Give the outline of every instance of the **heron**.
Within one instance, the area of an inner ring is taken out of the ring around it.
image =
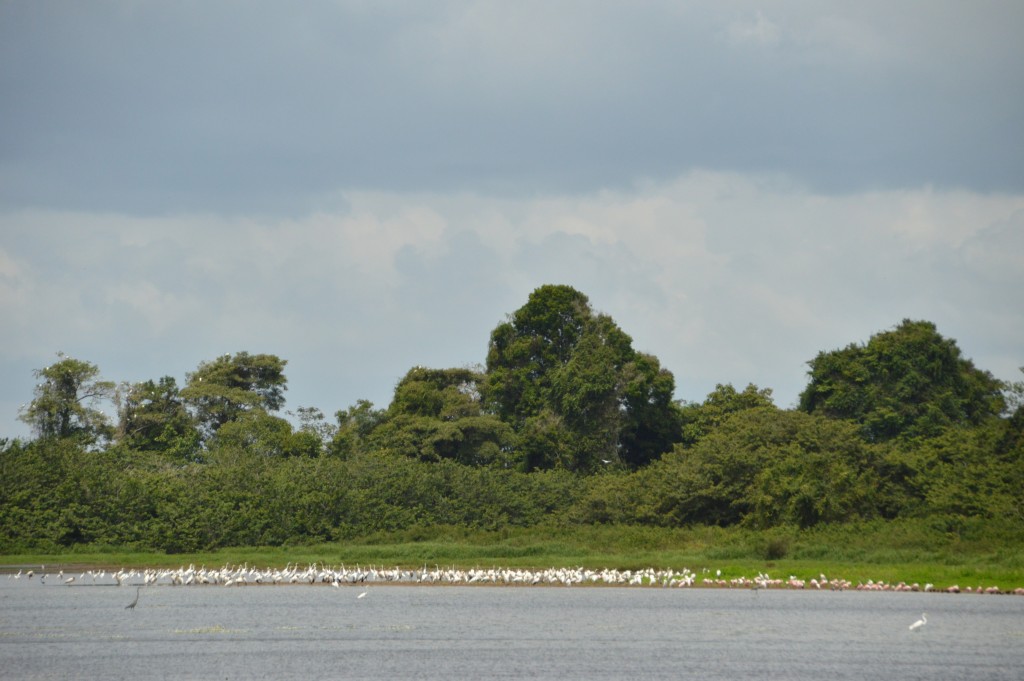
[[[365,592],[361,592],[357,597],[357,599],[361,599],[365,597],[367,594],[366,590]]]
[[[920,619],[914,622],[913,624],[909,625],[909,630],[914,631],[922,627],[927,624],[926,613],[923,613]]]
[[[136,594],[134,600],[124,608],[127,609],[134,610],[138,602],[139,596],[142,587],[138,585]]]

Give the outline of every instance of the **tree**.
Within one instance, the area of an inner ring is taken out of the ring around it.
[[[307,434],[315,438],[319,441],[321,448],[327,447],[337,434],[338,428],[335,424],[327,422],[326,417],[321,409],[314,407],[299,407],[294,414],[288,411],[289,415],[297,417],[300,423],[298,432]]]
[[[428,369],[415,366],[396,386],[394,398],[383,420],[376,426],[370,439],[373,446],[427,461],[453,460],[466,465],[512,465],[503,454],[508,451],[513,435],[510,426],[492,414],[483,414],[478,386],[484,376],[474,369]]]
[[[347,458],[353,455],[364,451],[366,439],[386,418],[386,410],[375,409],[372,402],[363,399],[346,409],[337,411],[335,415],[338,424],[329,447],[331,453],[342,458]]]
[[[191,458],[198,446],[198,433],[192,418],[187,411],[174,377],[164,376],[156,384],[151,380],[135,384],[128,389],[121,411],[119,432],[122,444],[134,449],[169,453],[176,457]]]
[[[287,388],[287,380],[283,372],[287,361],[270,354],[251,355],[246,352],[240,352],[233,356],[224,355],[211,362],[202,362],[196,371],[187,375],[187,385],[181,392],[181,396],[192,409],[204,436],[209,437],[218,431],[224,424],[237,419],[246,412],[255,411],[271,412],[279,410],[285,403],[283,393]]]
[[[585,519],[675,526],[693,524],[725,525],[744,524],[760,527],[789,524],[806,527],[821,523],[841,522],[858,517],[875,517],[878,513],[878,481],[875,446],[863,441],[854,424],[765,406],[736,411],[723,418],[716,428],[691,447],[677,446],[674,451],[628,477],[608,476],[608,481],[600,480],[581,501],[580,512]]]
[[[113,433],[108,418],[96,405],[113,397],[115,390],[114,382],[98,380],[99,370],[96,365],[58,353],[58,362],[34,372],[35,377],[40,380],[34,391],[35,397],[29,405],[21,410],[19,418],[31,426],[39,438],[78,438],[87,444],[92,444],[98,439],[109,439]]]
[[[318,456],[322,446],[321,440],[315,433],[307,431],[294,431],[292,426],[286,419],[271,415],[261,409],[255,409],[243,413],[237,418],[222,425],[217,431],[209,443],[211,451],[226,448],[240,449],[250,454],[266,457]]]
[[[988,372],[976,369],[971,361],[963,358],[955,342],[939,335],[934,324],[924,321],[904,320],[896,329],[874,335],[865,346],[852,344],[841,350],[820,353],[810,363],[810,383],[800,396],[800,409],[804,412],[859,422],[866,439],[878,441],[899,437],[934,436],[947,426],[976,425],[1001,413],[1005,407],[1001,383]]]
[[[672,401],[674,378],[654,357],[634,351],[631,338],[619,328],[609,316],[593,312],[586,296],[568,286],[547,285],[534,290],[526,304],[492,332],[487,359],[487,376],[481,387],[484,407],[509,423],[520,436],[525,466],[528,470],[562,467],[581,472],[592,471],[610,464],[640,467],[669,449],[678,435],[678,413]]]
[[[1006,403],[1006,409],[1005,414],[1011,417],[1024,413],[1024,381],[1017,381],[1013,382],[1006,382],[1003,387],[1004,398]],[[1024,374],[1024,367],[1020,367],[1019,370]]]
[[[714,391],[708,394],[704,402],[700,404],[694,403],[683,406],[681,410],[682,432],[682,444],[692,445],[711,432],[729,415],[738,411],[763,407],[774,407],[771,388],[761,389],[750,383],[742,392],[738,392],[731,384],[717,384]]]

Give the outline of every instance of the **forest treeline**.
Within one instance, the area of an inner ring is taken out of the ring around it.
[[[608,316],[594,311],[585,295],[567,286],[542,286],[491,333],[485,367],[439,369],[413,367],[400,381],[386,410],[362,400],[328,418],[315,406],[288,411],[297,425],[283,417],[286,359],[243,351],[200,363],[181,388],[172,376],[121,386],[104,380],[95,364],[63,355],[39,371],[33,398],[19,416],[33,428],[33,439],[0,440],[0,552],[112,546],[180,552],[235,546],[306,544],[440,525],[484,529],[545,524],[736,525],[761,528],[904,518],[927,519],[952,534],[976,522],[1024,522],[1024,382],[1006,383],[977,368],[931,322],[906,320],[863,343],[820,353],[809,361],[808,382],[795,409],[779,409],[767,388],[720,385],[700,403],[674,401],[675,378],[654,356],[634,350],[631,338]]]

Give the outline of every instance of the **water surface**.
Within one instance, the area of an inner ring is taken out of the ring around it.
[[[1024,598],[1009,596],[728,589],[417,586],[144,586],[135,610],[124,609],[135,596],[135,587],[48,584],[4,578],[0,580],[0,677],[15,679],[363,679],[639,679],[983,679],[1020,680],[1024,671]],[[907,627],[927,611],[929,624],[913,633]]]

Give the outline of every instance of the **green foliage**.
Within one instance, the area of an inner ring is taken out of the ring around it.
[[[0,440],[0,549],[64,550],[92,546],[119,546],[188,553],[230,546],[284,546],[371,536],[425,538],[485,532],[514,534],[522,528],[556,528],[561,535],[536,555],[586,536],[645,551],[672,530],[708,540],[707,555],[782,561],[831,557],[812,554],[842,534],[839,524],[874,528],[883,520],[908,531],[893,560],[912,554],[945,557],[925,547],[937,536],[973,552],[995,542],[992,528],[1024,520],[1024,412],[1020,384],[1002,384],[970,364],[926,322],[905,322],[898,330],[874,336],[867,346],[818,355],[800,412],[777,409],[767,388],[718,385],[702,404],[673,404],[674,379],[654,357],[633,351],[630,339],[609,317],[592,313],[585,296],[568,287],[544,287],[492,334],[487,369],[411,369],[399,383],[386,411],[364,400],[336,414],[336,427],[317,408],[298,409],[299,429],[272,413],[284,405],[284,361],[273,356],[242,353],[201,364],[180,393],[173,377],[131,385],[120,394],[117,438],[96,405],[119,394],[86,362],[65,358],[35,374],[40,380],[32,404],[21,414],[39,436],[30,442]],[[719,529],[743,540],[716,549]],[[821,531],[811,547],[800,538]]]
[[[864,347],[853,344],[841,350],[820,353],[809,363],[811,380],[799,399],[802,411],[858,422],[869,440],[878,441],[899,437],[933,436],[949,425],[976,425],[1001,413],[1005,407],[1001,383],[989,373],[976,369],[972,362],[963,358],[955,342],[942,337],[931,322],[905,320],[896,329],[874,335]]]
[[[366,400],[360,400],[355,404],[347,409],[336,412],[336,417],[338,425],[329,447],[329,451],[336,456],[347,458],[367,451],[367,439],[374,429],[386,420],[386,411],[375,409],[373,403]]]
[[[225,355],[210,362],[202,362],[194,373],[187,374],[188,384],[179,394],[193,411],[197,422],[205,437],[210,437],[225,424],[238,418],[244,413],[255,410],[270,412],[279,410],[285,403],[283,393],[287,388],[287,380],[283,372],[287,362],[273,355],[265,354],[251,355],[246,352],[240,352],[233,356]]]
[[[234,420],[224,424],[216,433],[208,444],[210,450],[215,451],[221,448],[236,448],[266,457],[315,456],[319,455],[322,445],[320,438],[314,433],[307,431],[294,432],[290,423],[285,419],[271,415],[259,410],[244,413]]]
[[[1013,382],[1007,382],[1003,387],[1003,394],[1006,405],[1005,415],[1012,417],[1024,415],[1024,381],[1015,381]],[[1024,374],[1024,367],[1020,367],[1019,370]]]
[[[897,454],[909,470],[908,479],[909,492],[919,501],[914,512],[945,518],[951,530],[955,530],[967,518],[1012,518],[1019,522],[1024,520],[1024,441],[1006,437],[1016,427],[1012,421],[994,420],[976,428],[949,428],[936,437],[900,447]]]
[[[755,384],[749,384],[742,392],[738,392],[731,384],[717,384],[715,390],[708,394],[704,402],[700,404],[687,404],[681,408],[681,416],[682,428],[681,443],[690,447],[704,436],[711,432],[729,415],[738,411],[763,407],[774,407],[771,389],[759,389]]]
[[[559,467],[578,472],[592,472],[609,463],[637,467],[645,465],[669,449],[678,436],[678,414],[672,399],[675,379],[651,356],[634,352],[630,339],[608,316],[594,313],[585,295],[567,286],[543,286],[532,293],[527,303],[493,331],[487,358],[487,376],[481,390],[486,408],[510,424],[521,438],[519,445],[527,471]]]
[[[426,461],[452,460],[467,465],[494,465],[508,467],[516,464],[509,453],[514,439],[512,428],[495,416],[483,413],[477,386],[483,375],[469,369],[452,369],[436,370],[417,367],[409,371],[396,388],[394,398],[388,410],[362,435],[371,450],[386,450]],[[358,417],[366,415],[364,410],[348,417],[356,420],[354,426],[359,427]]]
[[[677,526],[697,523],[720,525],[746,524],[758,527],[791,524],[803,527],[877,515],[873,494],[877,486],[876,453],[859,436],[853,425],[764,406],[732,413],[692,448],[679,447],[656,463],[627,477],[600,476],[593,481],[574,513],[582,522],[621,522]]]
[[[164,376],[156,384],[151,380],[131,386],[126,393],[121,410],[118,441],[124,446],[142,451],[164,452],[173,458],[191,460],[197,455],[199,443],[199,434],[182,400],[174,377]]]
[[[326,445],[331,442],[337,433],[338,427],[326,421],[326,417],[322,411],[315,407],[299,407],[294,415],[297,416],[300,423],[300,431],[314,435],[322,444]],[[289,415],[293,415],[290,411]]]
[[[34,399],[20,414],[20,419],[31,426],[38,438],[76,438],[90,444],[102,439],[108,439],[114,434],[106,416],[95,405],[113,397],[116,388],[112,382],[98,380],[99,369],[93,364],[66,356],[58,352],[58,361],[33,373],[40,382],[36,384]]]

